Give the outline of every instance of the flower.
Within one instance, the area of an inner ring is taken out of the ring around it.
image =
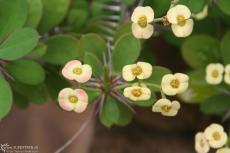
[[[78,113],[84,112],[87,107],[88,103],[88,96],[86,92],[84,90],[80,89],[74,89],[74,90],[70,88],[63,88],[59,93],[58,98],[59,104],[62,109],[66,111],[74,111]]]
[[[208,15],[208,5],[205,5],[203,9],[199,12],[195,14],[193,14],[193,17],[197,20],[201,20],[207,17]]]
[[[206,79],[207,83],[215,85],[220,84],[223,78],[224,66],[222,64],[218,63],[213,63],[209,64],[206,68]]]
[[[175,75],[171,74],[167,74],[163,76],[161,83],[161,87],[163,92],[167,95],[172,95],[170,96],[174,95],[179,94],[183,92],[188,88],[188,84],[189,78],[186,74],[178,73],[174,74]]]
[[[213,123],[215,124],[212,124],[206,128],[204,132],[205,136],[208,141],[209,145],[213,148],[219,148],[224,146],[227,142],[227,135],[224,131],[223,127],[221,125],[217,124]]]
[[[160,99],[153,105],[152,110],[154,112],[160,112],[162,115],[167,116],[176,116],[178,112],[178,111],[180,108],[180,103],[177,101],[172,101],[172,103],[169,99],[163,98],[161,99]]]
[[[225,83],[230,84],[230,64],[229,64],[225,66],[225,72],[224,79]]]
[[[80,83],[84,83],[88,81],[91,78],[92,74],[92,70],[91,66],[86,64],[82,65],[83,64],[79,61],[77,60],[74,60],[70,61],[66,64],[62,70],[62,73],[64,77],[70,80],[74,80]]]
[[[151,92],[149,88],[148,88],[144,85],[139,86],[137,85],[133,85],[133,86],[125,88],[123,93],[125,97],[129,98],[130,100],[137,101],[149,100],[151,96]]]
[[[152,65],[148,63],[144,62],[138,62],[135,64],[127,65],[123,67],[122,74],[123,79],[126,81],[133,81],[137,76],[137,78],[143,80],[141,79],[146,79],[150,77],[152,73]]]
[[[208,153],[210,149],[209,143],[208,142],[206,138],[205,137],[204,133],[202,132],[198,132],[195,136],[195,149],[197,153]]]
[[[180,37],[185,37],[189,36],[192,32],[193,31],[193,27],[194,23],[192,19],[190,19],[191,15],[191,10],[190,12],[189,8],[184,5],[177,5],[169,9],[169,11],[167,13],[167,20],[172,24],[171,26],[172,30],[175,35],[175,36]]]
[[[219,149],[215,152],[218,153],[230,153],[230,148],[222,148],[220,149]]]
[[[152,8],[148,6],[144,7],[143,6],[139,6],[137,7],[136,7],[131,17],[132,23],[133,21],[132,27],[132,31],[133,35],[137,38],[143,39],[147,39],[151,37],[153,33],[154,29],[154,27],[150,24],[153,21],[154,17],[154,12]]]

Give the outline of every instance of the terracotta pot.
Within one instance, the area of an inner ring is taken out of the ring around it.
[[[92,112],[92,110],[90,107],[84,114],[78,114],[70,112],[65,112],[59,109],[54,103],[50,102],[42,105],[30,105],[28,109],[23,110],[13,107],[13,108],[6,118],[3,119],[0,123],[0,144],[4,144],[7,143],[11,146],[38,146],[38,152],[45,153],[49,153],[54,152],[66,142],[81,126],[87,118]],[[89,124],[86,128],[81,134],[64,152],[67,153],[87,153],[90,146],[94,131],[94,124],[92,119]]]

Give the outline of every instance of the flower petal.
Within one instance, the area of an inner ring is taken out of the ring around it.
[[[74,109],[75,112],[77,113],[81,113],[85,111],[88,105],[88,103],[83,102],[79,101],[76,105]]]
[[[149,24],[144,28],[140,27],[137,23],[133,23],[132,26],[132,32],[135,37],[139,39],[148,39],[152,36],[154,31],[154,27],[150,24]]]
[[[92,76],[92,69],[90,65],[86,64],[83,64],[81,70],[82,68],[82,73],[79,75],[75,75],[74,79],[78,82],[80,83],[84,83],[90,80]]]
[[[136,67],[136,64],[131,64],[133,65],[127,65],[123,67],[122,72],[122,76],[125,81],[132,81],[136,78],[135,77],[132,72],[132,68]]]
[[[147,21],[148,23],[153,21],[154,17],[154,12],[152,8],[148,6],[144,7],[143,6],[139,6],[135,8],[131,17],[132,22],[137,23],[139,19],[141,16],[145,16],[147,17]]]
[[[62,70],[62,75],[66,78],[70,80],[74,80],[73,68],[74,69],[76,67],[81,67],[81,62],[77,60],[74,60],[70,61],[66,64]]]
[[[186,19],[186,22],[184,26],[181,26],[176,24],[172,24],[171,27],[173,32],[175,36],[180,37],[186,37],[190,35],[192,33],[193,29],[194,23],[192,19],[188,19],[187,21]]]
[[[150,77],[152,73],[152,65],[148,63],[144,62],[137,62],[137,65],[141,67],[142,71],[142,74],[138,75],[137,78],[140,79],[146,79]]]
[[[69,95],[74,95],[74,90],[73,90],[70,88],[65,88],[63,89],[59,92],[58,99],[59,104],[62,109],[68,111],[72,111],[74,109],[75,105],[74,103],[70,103],[68,99]]]

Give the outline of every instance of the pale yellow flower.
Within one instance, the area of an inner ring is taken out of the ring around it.
[[[222,64],[218,63],[213,63],[209,64],[206,68],[206,80],[208,84],[211,84],[216,85],[221,83],[223,79],[224,66]]]
[[[152,110],[154,112],[160,112],[162,115],[167,116],[176,116],[178,112],[178,111],[180,108],[180,103],[177,101],[172,101],[172,103],[169,99],[163,98],[161,99],[160,99],[153,105]]]
[[[143,85],[142,86],[134,85],[133,86],[125,88],[123,93],[126,98],[128,98],[133,101],[140,101],[149,100],[151,96],[151,92],[150,89]]]
[[[141,39],[147,39],[151,37],[154,31],[154,29],[153,25],[149,24],[153,21],[154,17],[154,12],[152,8],[148,6],[144,7],[143,6],[140,6],[136,7],[131,17],[132,22],[132,32],[135,37]]]
[[[230,84],[230,64],[229,64],[225,66],[225,72],[224,79],[225,83]]]
[[[224,130],[224,129],[221,125],[217,124],[213,123],[215,124],[212,124],[206,128],[204,132],[205,136],[208,141],[208,142],[211,147],[216,149],[217,148],[223,147],[227,142],[228,137],[227,136],[227,135]]]
[[[197,153],[208,153],[210,149],[209,143],[208,142],[206,138],[205,137],[204,133],[202,132],[198,132],[195,136],[195,149]]]
[[[219,149],[215,152],[218,153],[230,153],[230,148],[222,148],[220,149]]]

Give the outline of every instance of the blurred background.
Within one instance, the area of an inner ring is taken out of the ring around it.
[[[17,28],[30,27],[39,33],[39,44],[32,50],[33,54],[28,55],[22,58],[35,61],[41,65],[44,70],[46,78],[37,84],[27,84],[16,79],[20,84],[15,84],[10,78],[6,78],[12,88],[12,93],[14,96],[13,104],[7,105],[7,112],[0,112],[1,119],[0,124],[0,144],[8,143],[11,146],[26,146],[30,145],[34,146],[38,146],[39,153],[53,153],[67,141],[77,132],[86,121],[88,117],[92,115],[93,110],[92,106],[88,108],[86,112],[79,114],[64,111],[59,108],[57,102],[57,95],[60,90],[68,85],[59,74],[60,70],[67,61],[71,60],[76,57],[68,57],[67,53],[79,51],[80,39],[86,34],[91,33],[95,33],[101,37],[107,42],[109,41],[112,45],[123,35],[131,32],[130,16],[134,8],[138,5],[149,5],[154,9],[156,18],[164,16],[171,5],[171,0],[49,0],[13,0],[15,1],[0,0],[0,27],[5,24],[3,21],[5,13],[4,9],[17,10],[8,16],[6,21],[17,20],[23,21],[21,17],[13,18],[12,16],[18,14],[22,17],[23,15],[25,21]],[[84,130],[74,142],[63,153],[70,153],[190,153],[194,153],[194,135],[199,131],[203,131],[206,126],[213,122],[222,123],[227,130],[229,127],[229,116],[230,100],[225,98],[209,103],[210,99],[214,96],[224,94],[212,86],[206,84],[203,75],[206,65],[212,62],[217,62],[230,63],[229,45],[230,37],[228,32],[230,24],[230,7],[229,0],[219,0],[218,2],[214,0],[180,0],[179,3],[184,4],[190,8],[193,14],[201,12],[206,4],[209,6],[208,14],[204,19],[195,21],[193,33],[189,38],[178,38],[174,36],[170,28],[161,24],[154,25],[156,31],[151,39],[145,41],[141,40],[142,47],[140,56],[138,60],[146,61],[152,64],[166,67],[174,72],[182,72],[192,74],[201,70],[202,74],[195,77],[191,82],[190,90],[194,93],[193,97],[188,94],[178,97],[181,104],[181,108],[177,116],[169,118],[152,112],[150,107],[133,107],[136,111],[132,121],[128,126],[120,127],[115,125],[108,129],[99,122],[98,116],[93,116]],[[67,35],[73,37],[73,44],[66,39],[54,41],[57,35]],[[0,58],[0,65],[13,62]],[[0,35],[3,42],[13,30],[6,34]],[[223,88],[229,91],[229,85],[222,85]],[[228,33],[228,37],[222,42],[226,33]],[[6,110],[6,105],[2,106],[0,102],[0,106]],[[202,40],[196,37],[202,35]],[[224,122],[221,122],[224,116]],[[34,92],[30,92],[32,88]]]

